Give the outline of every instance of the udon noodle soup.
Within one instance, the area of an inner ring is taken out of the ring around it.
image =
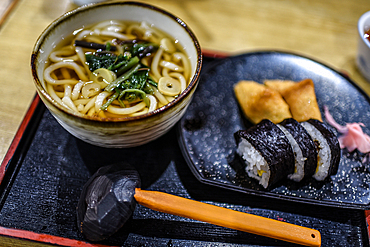
[[[190,78],[190,63],[187,56],[175,39],[144,22],[139,23],[110,20],[77,30],[57,46],[49,56],[49,63],[44,72],[45,87],[53,99],[65,107],[73,111],[90,116],[98,116],[104,118],[110,118],[136,116],[153,111],[167,104],[173,100],[186,89]]]

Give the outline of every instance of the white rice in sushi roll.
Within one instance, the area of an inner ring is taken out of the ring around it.
[[[311,124],[307,122],[302,122],[301,124],[307,131],[311,136],[313,140],[319,144],[318,151],[318,158],[316,171],[314,175],[312,176],[318,181],[323,181],[329,175],[328,172],[330,167],[331,161],[331,150],[329,145],[326,139],[318,129],[316,128]]]
[[[293,150],[286,136],[274,123],[266,119],[246,130],[238,130],[234,135],[237,146],[237,153],[241,158],[246,166],[245,170],[248,176],[255,179],[266,189],[271,189],[279,182],[287,178],[288,175],[294,173],[294,157]]]
[[[251,177],[259,181],[259,184],[266,188],[268,187],[269,180],[270,176],[270,172],[269,167],[266,161],[262,156],[247,140],[243,139],[242,139],[238,146],[237,150],[236,151],[240,157],[244,160],[246,165],[245,170],[249,177]]]

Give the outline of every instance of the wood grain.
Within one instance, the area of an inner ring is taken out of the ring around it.
[[[15,6],[17,4],[18,0],[4,0],[0,2],[0,27],[1,25]]]

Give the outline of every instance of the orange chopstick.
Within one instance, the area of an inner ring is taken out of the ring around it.
[[[180,216],[221,226],[254,234],[268,237],[307,246],[321,246],[321,235],[319,231],[312,229],[284,222],[250,214],[208,204],[156,191],[148,191],[137,188],[135,191],[135,198],[138,203],[153,210]]]

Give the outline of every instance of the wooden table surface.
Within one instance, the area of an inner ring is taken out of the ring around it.
[[[180,17],[187,23],[197,36],[204,50],[224,52],[232,54],[236,54],[259,50],[274,50],[289,51],[310,57],[341,71],[346,71],[353,80],[370,95],[370,84],[359,73],[355,65],[355,60],[358,39],[357,22],[361,15],[370,10],[370,0],[298,0],[199,0],[151,0],[142,2],[149,3],[162,8]],[[68,0],[1,0],[6,4],[0,4],[0,14],[7,14],[0,27],[0,152],[0,161],[2,161],[33,98],[35,93],[30,67],[30,57],[32,49],[36,40],[45,27],[62,14],[76,7]],[[12,7],[10,11],[2,10],[8,6]]]

